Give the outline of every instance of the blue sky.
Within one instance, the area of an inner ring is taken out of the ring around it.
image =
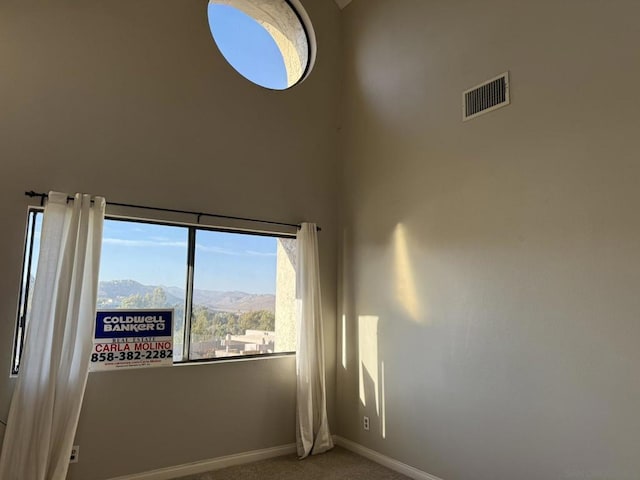
[[[208,3],[208,10],[209,25],[215,41],[219,49],[228,62],[245,77],[261,86],[274,89],[287,89],[287,81],[285,65],[280,51],[272,38],[265,29],[252,18],[233,7],[226,5],[219,5]]]
[[[145,285],[158,285],[185,288],[186,282],[188,229],[183,227],[104,219],[100,272],[100,281],[121,280],[134,280]],[[275,294],[277,239],[273,237],[199,230],[196,237],[196,256],[194,278],[194,288],[205,290],[236,291],[260,294]],[[36,233],[34,240],[32,274],[36,274],[43,214],[36,215]]]
[[[132,279],[146,285],[160,285],[184,288],[186,281],[187,244],[188,228],[110,220],[105,220],[103,238],[100,280]],[[275,293],[276,254],[277,240],[271,237],[210,231],[199,231],[196,237],[196,255],[194,285],[197,289],[230,291],[235,290],[251,293]]]

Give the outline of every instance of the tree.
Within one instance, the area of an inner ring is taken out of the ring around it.
[[[240,317],[239,321],[239,325],[242,331],[251,330],[274,331],[275,327],[275,318],[272,312],[265,310],[258,310],[243,313]]]
[[[157,287],[151,292],[147,293],[143,296],[139,294],[131,295],[122,299],[120,306],[122,308],[163,308],[167,306],[167,299],[166,292],[161,287]]]
[[[157,287],[149,294],[145,294],[145,300],[148,304],[150,308],[161,308],[167,306],[167,297],[166,293],[163,288]]]
[[[129,296],[122,299],[120,306],[120,308],[126,309],[129,308],[144,308],[144,299],[140,294],[135,294]]]
[[[210,317],[209,312],[207,308],[202,306],[195,306],[192,312],[191,332],[192,334],[201,335],[212,334],[212,329],[213,323]]]

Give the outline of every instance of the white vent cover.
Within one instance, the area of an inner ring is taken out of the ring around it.
[[[509,74],[506,72],[479,85],[473,87],[463,92],[462,100],[463,116],[463,121],[468,120],[510,104],[509,87]]]

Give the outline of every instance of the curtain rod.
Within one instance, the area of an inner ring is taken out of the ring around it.
[[[302,225],[265,220],[217,214],[191,211],[139,205],[107,201],[106,204],[115,206],[140,209],[166,212],[193,215],[197,216],[197,222],[199,225],[201,217],[210,217],[259,223],[272,225],[285,226],[300,229]],[[49,197],[47,193],[39,193],[32,190],[25,192],[25,195],[29,197],[39,197],[42,205],[44,204],[44,199]],[[72,200],[75,198],[70,196],[69,195],[68,200]],[[320,227],[316,227],[318,231],[322,231]]]

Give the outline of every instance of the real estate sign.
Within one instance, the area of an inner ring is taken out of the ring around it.
[[[123,368],[132,368],[166,366],[173,365],[173,321],[174,313],[173,309],[139,309],[137,310],[102,310],[97,312],[94,339],[90,365],[90,371],[99,371]]]

